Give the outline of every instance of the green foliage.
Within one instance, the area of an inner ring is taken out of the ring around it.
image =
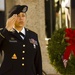
[[[51,40],[49,40],[48,47],[48,52],[50,60],[50,63],[54,66],[57,71],[58,72],[62,75],[75,75],[75,59],[74,55],[71,54],[69,61],[68,59],[68,64],[66,68],[65,68],[63,64],[62,57],[64,53],[65,49],[67,45],[67,43],[66,43],[64,38],[65,32],[64,33],[65,28],[61,28],[63,29],[56,30],[53,34],[51,38]]]

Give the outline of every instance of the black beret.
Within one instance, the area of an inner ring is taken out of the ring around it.
[[[14,6],[13,6],[9,12],[9,13],[8,17],[10,17],[14,14],[19,14],[21,12],[26,13],[28,9],[28,6],[26,5],[16,5]]]

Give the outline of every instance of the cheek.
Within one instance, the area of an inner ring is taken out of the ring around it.
[[[18,21],[16,21],[15,24],[18,24]]]
[[[26,21],[26,17],[24,17],[23,20]]]
[[[22,22],[23,21],[25,24],[26,22],[26,18],[23,18]]]

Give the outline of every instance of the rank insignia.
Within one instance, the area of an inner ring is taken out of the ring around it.
[[[12,59],[17,59],[17,57],[15,53],[14,53],[12,57]]]

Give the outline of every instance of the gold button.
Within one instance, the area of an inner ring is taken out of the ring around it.
[[[25,45],[22,46],[25,47]]]
[[[22,66],[24,66],[24,63],[22,63]]]
[[[22,60],[24,60],[24,57],[22,57]]]
[[[22,51],[22,53],[25,53],[25,51]]]

